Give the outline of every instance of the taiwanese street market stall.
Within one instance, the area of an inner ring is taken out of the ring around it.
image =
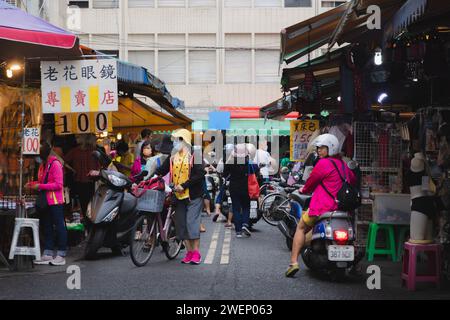
[[[285,96],[261,108],[261,118],[278,119],[291,112],[298,111],[300,123],[316,118],[320,119],[320,129],[294,148],[304,151],[296,154],[291,151],[291,160],[300,161],[314,135],[328,132],[336,135],[342,144],[344,156],[358,162],[361,172],[361,192],[364,202],[356,214],[357,244],[367,250],[369,262],[380,255],[386,255],[394,261],[401,260],[404,241],[415,244],[432,242],[443,245],[443,273],[450,281],[450,173],[449,152],[450,130],[450,5],[449,1],[403,0],[353,0],[327,12],[282,30],[281,35],[281,61],[289,65],[283,69],[281,83]],[[414,169],[418,161],[424,162],[423,186],[430,197],[420,201],[430,201],[431,212],[421,215],[417,205]],[[368,8],[372,5],[380,7],[379,28],[371,26],[377,18]],[[316,59],[309,59],[310,52],[327,45],[327,52]],[[434,231],[432,235],[424,230],[432,224]],[[388,243],[392,244],[381,251],[375,248]],[[295,65],[295,61],[306,57],[308,61]],[[388,233],[377,232],[381,225]],[[318,117],[326,111],[329,117]]]
[[[0,90],[0,264],[8,264],[4,257],[8,255],[14,227],[14,218],[33,216],[35,196],[24,191],[24,184],[36,178],[38,166],[35,159],[39,152],[39,140],[53,141],[55,134],[69,134],[91,132],[100,135],[113,130],[115,125],[118,130],[132,130],[136,127],[144,127],[156,130],[171,130],[182,127],[190,127],[192,121],[176,110],[183,102],[171,96],[164,83],[149,73],[145,68],[117,60],[85,47],[80,48],[78,38],[74,35],[50,24],[2,1],[0,7]],[[83,87],[82,83],[56,83],[57,74],[67,81],[84,78],[91,81],[96,81],[93,70],[101,81],[97,84]],[[160,106],[161,110],[157,110],[142,101],[146,98],[150,98]],[[19,239],[25,246],[31,244],[31,239],[28,234],[23,233]],[[23,260],[15,258],[16,266],[23,266]],[[28,134],[35,140],[27,143]],[[81,119],[90,120],[91,123],[79,121]],[[28,255],[29,249],[20,249]],[[26,146],[30,146],[30,150],[25,150]],[[24,140],[20,140],[23,132]],[[108,85],[106,79],[111,81]]]

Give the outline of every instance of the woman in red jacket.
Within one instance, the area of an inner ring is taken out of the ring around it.
[[[288,269],[285,274],[288,277],[292,277],[299,271],[298,260],[299,253],[305,242],[305,235],[311,230],[318,218],[325,213],[337,210],[338,206],[335,200],[338,192],[342,186],[342,181],[339,175],[347,177],[347,181],[352,185],[356,185],[356,178],[354,174],[340,157],[339,152],[339,141],[334,135],[328,134],[324,134],[317,137],[313,143],[316,146],[319,159],[305,185],[300,191],[302,193],[313,194],[308,211],[303,212],[294,237],[291,255],[291,262]],[[339,172],[335,169],[338,168]]]
[[[50,155],[51,147],[48,143],[43,142],[40,151],[40,156],[43,162],[39,169],[38,176],[38,181],[30,182],[26,184],[26,188],[41,192],[45,192],[48,208],[48,212],[42,212],[42,221],[44,228],[44,252],[40,260],[33,263],[38,264],[65,265],[65,259],[67,247],[67,232],[65,224],[63,207],[64,203],[63,184],[63,167],[60,161],[54,156]],[[54,234],[55,228],[57,235],[57,252],[55,257],[54,253]]]

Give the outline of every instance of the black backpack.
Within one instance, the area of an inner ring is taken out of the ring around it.
[[[341,189],[338,191],[336,199],[326,188],[322,181],[321,184],[324,189],[335,201],[338,205],[338,209],[344,211],[353,211],[361,206],[361,196],[359,190],[355,187],[350,184],[347,180],[345,166],[345,164],[342,160],[342,165],[344,174],[343,178],[337,166],[334,161],[330,159],[330,160],[336,169],[343,183]]]

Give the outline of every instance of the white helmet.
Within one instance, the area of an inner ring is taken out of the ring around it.
[[[339,142],[336,136],[335,136],[331,134],[322,134],[315,139],[314,144],[315,147],[320,147],[324,146],[328,147],[328,155],[330,156],[334,156],[338,154],[340,152],[339,147]]]

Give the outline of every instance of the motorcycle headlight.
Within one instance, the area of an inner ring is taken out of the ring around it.
[[[112,174],[109,174],[108,177],[109,181],[115,186],[118,187],[122,187],[126,185],[127,183],[127,181],[126,180],[116,176]]]
[[[119,207],[117,207],[113,209],[103,220],[105,222],[110,222],[116,217],[119,212]]]

